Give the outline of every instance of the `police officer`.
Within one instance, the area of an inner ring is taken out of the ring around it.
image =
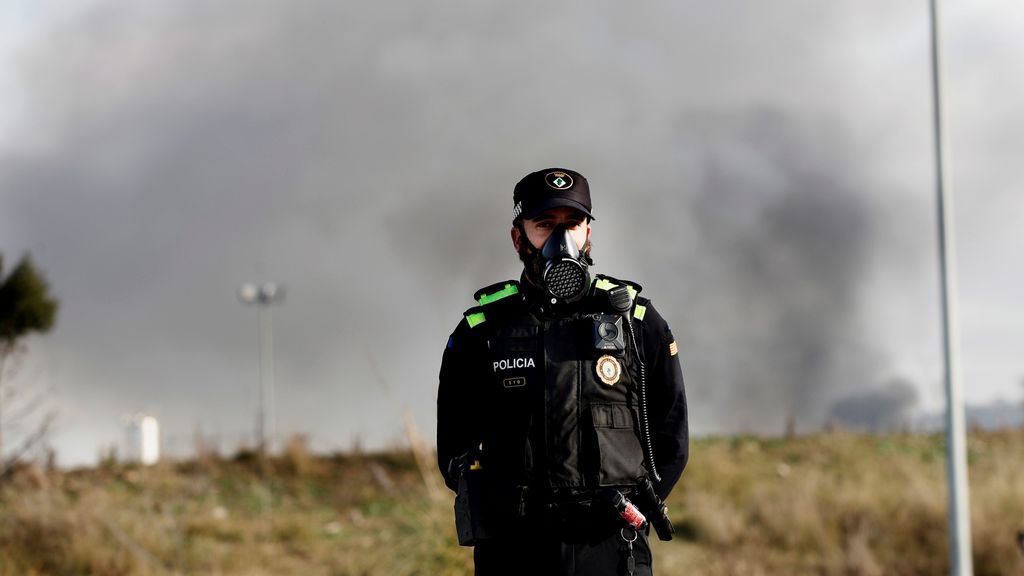
[[[572,169],[552,168],[528,174],[515,186],[511,240],[524,265],[521,277],[482,288],[449,339],[439,372],[437,460],[447,485],[456,492],[456,522],[461,544],[474,546],[476,574],[640,575],[652,573],[648,538],[652,525],[660,538],[671,539],[671,526],[663,502],[679,479],[688,459],[687,410],[677,345],[668,325],[635,283],[590,273],[592,205],[588,181]]]

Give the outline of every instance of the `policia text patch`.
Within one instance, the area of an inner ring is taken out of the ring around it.
[[[532,368],[536,367],[534,360],[531,356],[530,358],[513,358],[505,359],[493,362],[493,371],[496,372],[503,370],[527,368]]]

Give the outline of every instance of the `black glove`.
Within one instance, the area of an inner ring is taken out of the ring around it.
[[[450,459],[447,469],[447,473],[448,477],[457,482],[462,476],[466,468],[466,463],[469,456],[469,452],[467,452]]]

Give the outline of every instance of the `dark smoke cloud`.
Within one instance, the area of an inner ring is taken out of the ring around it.
[[[685,278],[687,290],[671,304],[683,308],[688,323],[681,328],[715,335],[698,339],[688,351],[689,373],[714,374],[714,380],[691,380],[692,393],[714,409],[694,414],[697,424],[714,429],[781,433],[789,415],[805,428],[823,423],[834,397],[870,381],[880,356],[857,320],[863,315],[865,282],[874,252],[872,223],[875,208],[852,164],[844,132],[830,122],[773,109],[764,109],[744,114],[690,121],[686,146],[698,160],[688,182],[685,211],[692,233],[687,250],[670,258],[671,270]],[[851,366],[864,366],[863,371],[850,371]],[[676,217],[662,221],[669,227]]]
[[[841,425],[876,432],[905,428],[911,424],[911,412],[918,400],[917,388],[904,379],[896,379],[887,383],[884,387],[855,393],[834,403],[830,411],[830,420]]]

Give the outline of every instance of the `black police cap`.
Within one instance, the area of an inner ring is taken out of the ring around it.
[[[591,197],[587,180],[577,172],[562,168],[551,168],[527,174],[515,187],[514,194],[513,223],[521,218],[530,219],[547,210],[560,207],[567,207],[580,210],[593,220]]]

